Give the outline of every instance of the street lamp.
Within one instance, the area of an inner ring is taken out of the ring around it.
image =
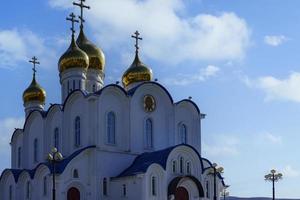
[[[230,186],[227,185],[225,186],[224,187],[224,188],[221,193],[221,196],[223,196],[223,200],[226,200],[226,197],[229,196],[229,192],[225,190]]]
[[[213,175],[214,177],[214,200],[217,200],[216,191],[216,175],[219,173],[223,173],[224,169],[223,167],[217,167],[217,164],[215,163],[213,163],[211,168],[209,172],[209,174]]]
[[[272,182],[273,190],[273,200],[275,200],[275,182],[276,182],[282,179],[282,175],[283,177],[282,173],[276,173],[276,170],[274,169],[272,169],[269,174],[268,174],[264,176],[265,180],[266,181],[270,181]]]
[[[55,168],[55,164],[62,160],[63,158],[62,154],[57,150],[58,149],[54,147],[48,155],[48,160],[52,165],[52,179],[53,177],[52,185],[53,183],[52,190],[52,199],[54,200],[56,199],[55,182],[55,175],[56,171]]]

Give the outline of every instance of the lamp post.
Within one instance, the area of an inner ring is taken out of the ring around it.
[[[223,167],[217,167],[217,164],[215,163],[213,163],[211,168],[209,174],[212,174],[214,177],[214,200],[217,200],[216,191],[216,175],[219,173],[223,173],[224,169]]]
[[[54,147],[48,155],[48,160],[52,165],[52,185],[53,183],[52,188],[52,199],[55,200],[56,198],[55,181],[55,176],[56,172],[55,168],[55,164],[62,160],[63,158],[62,154],[57,150],[58,149]]]
[[[275,200],[275,182],[277,182],[282,179],[282,175],[283,177],[282,173],[276,173],[276,170],[274,169],[272,169],[269,174],[268,174],[264,176],[265,180],[265,181],[269,181],[272,182],[273,196],[273,200]]]
[[[226,200],[226,196],[229,196],[229,192],[225,190],[230,186],[226,185],[222,191],[221,194],[222,197],[223,195],[223,200]]]

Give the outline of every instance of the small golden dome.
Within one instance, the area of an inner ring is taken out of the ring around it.
[[[75,41],[74,37],[72,37],[72,40],[70,45],[67,51],[63,54],[59,60],[58,67],[59,65],[59,71],[62,72],[68,69],[75,68],[80,68],[87,69],[89,64],[89,59],[87,54],[78,47]]]
[[[135,58],[133,62],[130,67],[126,70],[122,77],[122,82],[124,87],[126,87],[132,83],[146,81],[151,81],[152,79],[153,73],[152,75],[152,70],[145,65],[145,64],[141,62],[139,58],[138,53],[136,53]]]
[[[78,47],[82,50],[88,55],[89,59],[89,69],[94,69],[104,71],[105,63],[105,56],[101,48],[96,47],[93,43],[88,40],[83,31],[83,29],[81,29],[78,37],[76,42],[77,42]]]
[[[34,74],[33,79],[29,87],[24,91],[23,95],[23,99],[24,103],[27,103],[33,101],[37,101],[43,104],[45,103],[46,93],[44,89],[37,83],[35,79],[35,75]]]

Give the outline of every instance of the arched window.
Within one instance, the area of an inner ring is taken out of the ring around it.
[[[174,161],[176,160],[172,161],[172,172],[175,173],[176,173],[176,161]]]
[[[20,147],[18,147],[17,163],[19,169],[21,166],[21,162],[22,148]]]
[[[180,143],[186,144],[187,142],[187,128],[185,124],[180,124],[179,133],[180,131]]]
[[[80,131],[81,127],[80,122],[80,118],[78,115],[75,119],[75,144],[74,142],[75,147],[81,146],[80,145],[80,136],[81,132],[80,134],[81,130]]]
[[[209,192],[209,181],[206,181],[206,197],[209,198],[210,197]]]
[[[191,166],[190,162],[187,162],[187,167],[186,165],[187,169],[187,174],[191,174]]]
[[[180,157],[180,173],[183,173],[183,161],[184,163],[183,157]]]
[[[108,194],[107,189],[107,179],[105,178],[104,177],[102,185],[103,189],[102,187],[103,195],[106,196],[107,196],[107,192]]]
[[[36,139],[38,138],[34,139],[34,150],[33,155],[34,153],[33,158],[34,156],[34,162],[38,162],[38,150],[39,152],[38,145],[38,139]]]
[[[123,196],[126,197],[127,195],[127,191],[126,184],[123,184]]]
[[[145,148],[153,148],[153,127],[152,120],[148,118],[145,122]]]
[[[11,184],[9,187],[9,200],[12,200],[13,199],[12,195],[13,197],[13,188]]]
[[[46,196],[47,194],[47,179],[46,175],[43,179],[43,195]]]
[[[74,169],[73,174],[73,178],[79,178],[79,174],[77,169]]]
[[[55,128],[54,132],[54,136],[53,141],[54,139],[53,143],[54,147],[56,147],[58,150],[59,144],[59,129],[57,128]]]
[[[115,123],[116,121],[114,111],[113,113],[112,111],[107,114],[107,142],[110,144],[115,144]]]
[[[26,186],[26,199],[30,199],[31,194],[31,190],[30,183],[31,182],[27,181]]]
[[[151,192],[152,196],[156,196],[157,194],[157,188],[156,177],[153,176],[151,179]]]

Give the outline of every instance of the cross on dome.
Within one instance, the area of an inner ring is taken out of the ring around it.
[[[89,9],[90,9],[90,6],[88,6],[84,4],[85,0],[78,0],[79,2],[80,3],[73,2],[73,5],[80,7],[80,14],[79,18],[81,22],[80,27],[82,30],[83,28],[83,24],[85,21],[83,17],[83,12],[84,8]]]
[[[139,47],[139,42],[138,44],[139,40],[142,40],[143,38],[138,36],[141,34],[137,31],[133,34],[135,35],[130,36],[135,39],[135,43],[136,53],[138,53]]]
[[[33,76],[35,77],[36,71],[36,65],[39,65],[41,63],[37,61],[39,60],[34,56],[31,60],[28,61],[31,63],[33,63],[33,69],[32,67],[33,72]]]
[[[75,32],[74,25],[75,21],[77,23],[80,21],[75,19],[76,17],[73,12],[69,15],[70,17],[69,19],[67,16],[66,20],[71,21],[72,25],[71,26],[72,35],[73,37]]]

